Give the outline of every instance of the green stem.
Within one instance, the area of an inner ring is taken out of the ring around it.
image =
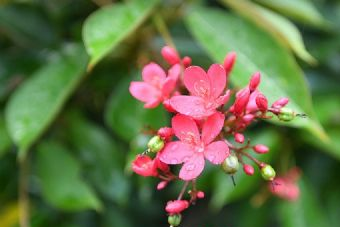
[[[29,205],[28,184],[29,186],[29,160],[28,155],[19,161],[19,211],[19,215],[20,227],[30,227],[30,222]]]
[[[153,17],[153,21],[158,31],[164,40],[166,44],[167,45],[175,49],[176,51],[176,47],[170,34],[167,27],[165,22],[161,15],[158,13],[156,13]]]

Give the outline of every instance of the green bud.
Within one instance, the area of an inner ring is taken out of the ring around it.
[[[270,180],[270,181],[274,179],[276,175],[276,173],[274,169],[273,170],[272,166],[269,165],[265,165],[262,169],[261,167],[261,173],[262,177],[266,180]]]
[[[164,145],[164,141],[158,136],[153,136],[155,137],[152,137],[149,141],[147,145],[149,150],[152,152],[156,153],[163,149]]]
[[[232,154],[227,157],[222,164],[222,169],[223,169],[225,173],[229,174],[233,174],[237,172],[239,167],[239,163],[238,158],[234,155]]]
[[[294,111],[292,109],[288,108],[284,108],[286,107],[280,109],[280,113],[278,114],[278,118],[282,121],[283,121],[287,122],[292,120],[294,119],[296,115]]]
[[[175,214],[168,216],[168,222],[170,225],[171,226],[175,226],[173,227],[180,225],[181,221],[181,214]]]

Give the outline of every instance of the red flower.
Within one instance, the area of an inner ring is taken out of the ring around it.
[[[168,201],[168,202],[165,209],[169,214],[174,214],[181,213],[181,212],[189,207],[189,202],[185,200],[175,200],[173,201]]]
[[[184,76],[183,80],[185,86],[191,95],[189,96],[180,95],[172,97],[170,101],[171,106],[178,112],[185,115],[190,116],[196,119],[202,119],[211,115],[215,113],[217,108],[228,101],[230,93],[228,89],[225,95],[221,96],[222,93],[226,85],[226,73],[224,69],[221,65],[217,64],[213,64],[209,69],[207,73],[201,68],[197,66],[192,66],[187,68],[184,72]]]
[[[129,89],[132,96],[141,101],[145,103],[144,108],[153,108],[159,105],[160,103],[169,98],[175,87],[180,71],[180,66],[181,65],[177,64],[171,67],[169,71],[167,76],[163,69],[158,65],[154,63],[150,63],[144,67],[142,73],[142,77],[144,82],[131,82]]]
[[[158,174],[157,169],[154,168],[154,162],[149,156],[143,155],[138,155],[134,161],[132,163],[132,170],[136,173],[142,176],[148,177],[149,176],[157,176]]]
[[[218,112],[209,117],[203,124],[202,129],[202,135],[200,135],[196,122],[191,118],[187,116],[179,114],[172,119],[172,127],[176,136],[181,141],[168,142],[160,155],[160,160],[168,164],[179,164],[184,163],[179,173],[179,177],[184,180],[191,180],[197,178],[204,169],[205,162],[205,158],[214,164],[221,164],[229,154],[229,148],[224,141],[220,141],[212,142],[220,132],[223,126],[224,120],[224,115]]]

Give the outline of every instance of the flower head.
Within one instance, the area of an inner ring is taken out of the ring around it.
[[[201,136],[200,134],[196,122],[191,118],[187,116],[179,114],[172,119],[172,127],[177,138],[179,138],[179,141],[169,142],[160,154],[160,160],[168,164],[179,164],[184,163],[179,173],[179,177],[184,180],[191,180],[197,178],[204,169],[205,159],[209,160],[213,164],[221,164],[229,154],[229,149],[227,145],[224,141],[213,141],[221,131],[224,121],[224,115],[218,112],[207,118],[207,120],[203,123]]]
[[[209,69],[207,73],[201,68],[197,66],[192,66],[185,69],[184,74],[183,81],[185,86],[190,93],[190,96],[181,95],[175,96],[170,99],[170,103],[173,108],[178,112],[185,115],[190,116],[196,119],[202,119],[216,113],[216,108],[217,108],[228,101],[230,93],[229,90],[222,97],[221,95],[226,85],[226,73],[222,65],[217,64],[213,64]]]
[[[141,101],[145,103],[144,108],[153,108],[157,106],[162,102],[170,98],[170,96],[174,89],[180,72],[180,65],[176,64],[169,69],[168,76],[160,66],[155,63],[150,63],[144,67],[142,73],[142,77],[144,82],[131,82],[129,89],[132,96]]]
[[[146,177],[150,176],[154,176],[154,177],[158,176],[158,170],[162,171],[163,172],[168,172],[169,170],[169,166],[161,161],[160,159],[159,161],[159,156],[157,153],[157,156],[153,159],[146,155],[138,155],[136,158],[132,163],[132,170],[137,174]]]

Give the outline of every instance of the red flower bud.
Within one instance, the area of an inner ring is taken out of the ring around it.
[[[272,108],[276,108],[279,109],[287,105],[289,101],[289,99],[287,98],[281,98],[279,99],[272,104]]]
[[[254,170],[253,166],[246,164],[244,164],[243,167],[244,172],[248,175],[250,176],[254,174]]]
[[[161,51],[161,53],[166,62],[170,64],[170,65],[174,65],[180,62],[180,58],[176,50],[171,47],[167,46],[164,46]]]
[[[185,200],[175,200],[173,201],[168,201],[168,202],[165,209],[168,213],[173,214],[181,213],[184,210],[189,207],[189,202]]]
[[[236,58],[236,54],[235,52],[231,52],[227,54],[224,60],[224,61],[223,65],[226,72],[226,75],[228,75],[231,71],[235,62]]]
[[[254,119],[256,117],[254,115],[250,114],[245,114],[247,115],[243,116],[242,120],[247,124],[251,123]]]
[[[260,72],[257,72],[253,74],[250,80],[249,84],[249,88],[250,92],[252,92],[257,89],[258,85],[260,84],[261,76]]]
[[[248,88],[245,88],[241,90],[236,94],[236,99],[234,105],[234,111],[233,111],[236,116],[239,116],[244,112],[249,100],[250,94],[250,92]]]
[[[269,148],[267,146],[260,144],[256,145],[253,147],[253,149],[256,153],[263,154],[267,153],[269,150]]]
[[[234,138],[237,143],[242,143],[240,144],[244,143],[244,139],[245,139],[243,134],[239,133],[235,133],[234,136]]]
[[[186,56],[182,59],[182,62],[185,68],[189,67],[191,65],[192,61],[192,59],[190,57]]]
[[[198,191],[197,194],[197,198],[202,199],[206,196],[205,195],[203,191]]]
[[[161,190],[165,188],[167,186],[168,182],[169,181],[162,181],[158,183],[157,186],[157,190]]]
[[[256,104],[258,108],[261,112],[263,112],[267,111],[268,107],[268,102],[267,98],[262,94],[260,92],[257,96],[255,102],[256,100]]]
[[[173,132],[172,128],[167,127],[163,127],[159,129],[157,133],[162,139],[166,140],[173,136]]]
[[[149,156],[143,155],[138,155],[134,161],[132,163],[132,169],[135,173],[145,177],[152,176],[157,176],[158,174],[157,170],[158,169],[154,168],[154,162]]]

